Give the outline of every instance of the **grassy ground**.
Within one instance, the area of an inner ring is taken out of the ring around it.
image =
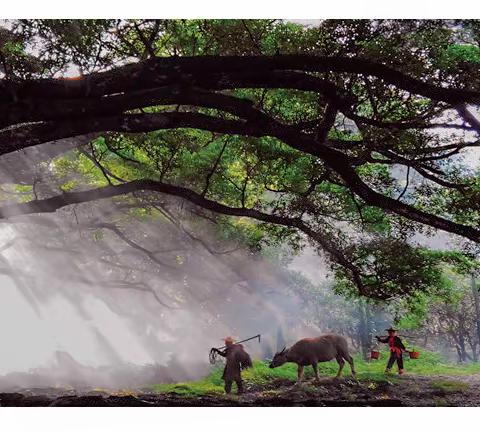
[[[437,389],[446,392],[460,392],[464,391],[468,389],[469,385],[465,383],[460,381],[450,380],[433,380],[431,383],[432,386]]]
[[[408,375],[432,376],[440,375],[457,376],[462,376],[480,373],[480,364],[473,364],[464,366],[448,363],[439,354],[422,351],[419,359],[411,360],[406,356],[405,361],[405,368]],[[288,363],[276,369],[270,369],[267,362],[254,361],[254,367],[241,373],[247,387],[264,390],[273,389],[277,383],[295,381],[297,377],[296,364]],[[223,394],[223,381],[221,377],[223,370],[223,365],[214,368],[208,376],[200,380],[186,383],[164,384],[153,385],[154,390],[159,393],[173,393],[184,397]],[[388,355],[385,350],[379,360],[365,361],[359,357],[354,357],[357,374],[357,379],[362,382],[395,382],[398,377],[394,375],[385,375],[384,370]],[[319,374],[324,377],[332,377],[336,375],[338,367],[336,362],[319,363]],[[436,387],[444,389],[459,388],[459,383],[454,381],[438,380]],[[305,379],[313,378],[313,370],[308,366],[305,370]],[[350,374],[350,369],[346,363],[343,373],[347,378]]]

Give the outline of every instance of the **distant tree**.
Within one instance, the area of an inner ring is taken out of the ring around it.
[[[443,288],[433,296],[422,295],[411,299],[398,311],[400,318],[399,325],[409,330],[408,334],[413,334],[415,343],[425,346],[429,344],[436,348],[453,348],[457,356],[459,362],[478,361],[480,357],[480,342],[477,327],[477,317],[475,300],[478,290],[472,291],[470,277],[460,275],[449,270],[446,274]]]

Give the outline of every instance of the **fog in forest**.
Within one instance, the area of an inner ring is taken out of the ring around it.
[[[174,198],[156,195],[154,206],[163,213],[155,218],[129,215],[132,205],[131,198],[116,198],[65,207],[55,213],[10,218],[0,221],[0,324],[2,347],[0,362],[0,390],[9,390],[30,387],[117,388],[138,387],[155,383],[197,379],[209,372],[208,352],[211,347],[223,345],[222,338],[230,335],[239,340],[261,333],[261,342],[251,341],[244,345],[254,358],[270,358],[279,347],[292,344],[299,338],[339,329],[322,330],[322,316],[333,315],[328,306],[307,310],[306,301],[290,284],[290,271],[300,273],[312,284],[329,294],[333,279],[325,258],[308,246],[286,266],[281,266],[235,242],[219,239],[211,223],[195,214],[191,206]],[[41,198],[59,193],[49,163],[53,157],[74,147],[87,138],[82,137],[33,148],[25,152],[6,155],[0,158],[0,166],[4,183],[36,185],[35,194]],[[386,325],[390,319],[381,310],[373,312],[375,324]],[[432,239],[418,238],[424,244],[440,245],[448,241],[441,234]],[[348,314],[355,316],[358,312],[354,308]]]
[[[209,372],[208,352],[212,346],[223,346],[222,338],[231,334],[236,340],[261,333],[261,342],[252,341],[245,345],[254,358],[270,357],[278,346],[306,334],[316,334],[319,330],[302,315],[303,301],[289,289],[287,273],[267,260],[232,242],[217,240],[206,219],[192,218],[187,205],[169,197],[159,197],[161,208],[176,213],[174,223],[166,218],[126,219],[128,208],[122,198],[70,206],[51,214],[18,217],[2,220],[0,224],[0,324],[2,347],[0,361],[0,388],[61,386],[66,387],[134,387],[153,383],[197,378]],[[10,169],[11,183],[30,182],[39,161],[48,161],[49,153],[28,156],[11,154],[2,159],[2,166]],[[302,269],[309,268],[317,280],[323,278],[325,267],[320,257],[307,257]],[[56,189],[44,166],[37,194],[51,195]],[[108,226],[114,220],[117,233]]]
[[[14,240],[14,244],[2,252],[2,259],[12,271],[19,269],[29,277],[1,275],[0,325],[2,332],[2,356],[0,360],[0,385],[7,386],[19,382],[28,387],[33,382],[73,386],[84,381],[96,386],[124,387],[135,384],[195,378],[208,372],[208,352],[211,347],[223,345],[221,338],[231,334],[238,339],[261,333],[263,341],[247,343],[248,349],[254,357],[269,357],[276,348],[278,336],[286,332],[284,339],[307,332],[302,319],[301,300],[289,292],[279,271],[262,259],[249,257],[245,252],[235,253],[220,258],[198,247],[182,252],[188,267],[178,281],[162,275],[160,271],[145,276],[145,286],[138,282],[130,284],[103,273],[101,264],[85,272],[85,264],[90,263],[94,253],[78,249],[70,253],[62,249],[46,251],[41,244],[33,246],[28,239],[43,228],[34,229],[27,235],[3,224],[1,235],[3,247]],[[156,244],[155,233],[145,236],[146,243]],[[70,230],[56,226],[56,233]],[[28,376],[13,373],[28,372]]]

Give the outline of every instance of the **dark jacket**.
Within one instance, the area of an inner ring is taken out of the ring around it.
[[[241,380],[241,370],[252,366],[252,362],[250,357],[248,353],[244,350],[242,344],[232,344],[227,347],[224,351],[217,351],[220,355],[226,358],[226,363],[222,377],[222,379],[229,381],[234,381]]]
[[[398,348],[402,350],[406,350],[406,349],[400,338],[398,336],[394,336],[394,347]],[[388,336],[384,338],[380,337],[377,337],[377,340],[383,343],[389,343],[389,338]]]

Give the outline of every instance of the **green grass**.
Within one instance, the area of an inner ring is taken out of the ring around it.
[[[407,373],[421,375],[450,375],[459,376],[480,373],[480,364],[474,364],[462,366],[446,362],[439,354],[421,351],[420,358],[415,360],[405,357],[405,369]],[[208,376],[200,380],[186,383],[164,384],[157,384],[152,387],[157,393],[172,393],[187,397],[223,394],[223,382],[221,378],[223,370],[223,365],[214,368]],[[297,365],[289,363],[274,369],[270,369],[267,362],[257,361],[254,364],[253,368],[243,371],[242,376],[247,386],[252,385],[258,386],[263,389],[268,389],[270,384],[279,380],[296,381],[297,375]],[[354,357],[354,361],[358,380],[363,381],[380,382],[387,381],[396,382],[398,377],[394,375],[384,375],[384,369],[389,355],[388,351],[383,351],[379,360],[366,361],[358,356]],[[334,361],[319,364],[319,372],[321,377],[334,377],[338,370],[338,364]],[[310,379],[314,377],[312,367],[305,367],[305,379]],[[344,377],[350,377],[350,367],[346,364],[343,373]],[[458,388],[460,382],[454,382]],[[448,387],[445,381],[443,387]],[[441,387],[440,382],[437,387]]]
[[[432,386],[437,389],[446,392],[462,392],[468,389],[469,385],[465,383],[460,381],[446,380],[435,380],[431,382]]]
[[[459,376],[480,373],[480,363],[465,365],[461,365],[447,362],[440,354],[426,351],[420,350],[420,359],[409,359],[408,356],[404,357],[405,372],[420,375],[450,375]],[[389,355],[388,351],[382,351],[380,360],[373,360],[369,362],[357,359],[355,360],[359,377],[363,374],[376,374],[383,373]],[[396,366],[391,370],[395,373]]]
[[[438,407],[444,407],[449,405],[448,401],[444,398],[436,397],[433,402],[434,402],[434,405]]]
[[[171,393],[183,396],[191,396],[214,395],[221,394],[224,392],[223,385],[223,380],[221,379],[222,371],[221,369],[215,369],[206,377],[200,380],[185,383],[163,384],[157,384],[153,386],[153,390],[159,393],[166,393],[171,394]]]

